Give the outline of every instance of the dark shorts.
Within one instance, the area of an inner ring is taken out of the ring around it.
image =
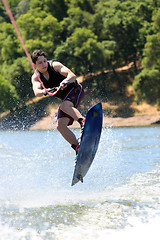
[[[75,108],[77,108],[79,104],[83,98],[84,96],[84,92],[83,87],[79,84],[78,84],[70,90],[66,95],[62,101],[66,101],[64,100],[70,101],[72,102]],[[60,108],[59,106],[57,117],[57,119],[65,117],[69,118],[69,124],[67,125],[72,125],[74,120],[72,117],[65,113],[60,109]]]

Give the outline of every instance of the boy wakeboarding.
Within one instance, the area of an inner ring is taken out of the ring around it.
[[[44,51],[37,49],[39,50],[34,50],[31,56],[32,61],[36,69],[36,73],[33,74],[31,79],[32,83],[33,89],[35,96],[40,97],[48,94],[49,90],[55,87],[59,87],[59,91],[54,95],[63,101],[59,107],[57,117],[57,129],[65,139],[66,141],[70,143],[72,148],[77,152],[79,147],[79,144],[77,139],[73,132],[67,126],[72,125],[74,120],[79,122],[81,129],[82,133],[84,126],[84,118],[78,110],[77,108],[84,96],[84,91],[82,86],[78,83],[76,79],[76,75],[68,68],[61,63],[57,61],[48,61],[46,55]],[[41,82],[38,80],[37,74],[39,75]]]

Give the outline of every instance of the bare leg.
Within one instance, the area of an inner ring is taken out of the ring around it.
[[[73,103],[69,101],[65,100],[67,101],[62,102],[61,107],[60,107],[62,111],[66,113],[70,116],[75,120],[77,121],[79,118],[83,118],[83,117],[79,111],[77,110],[79,109],[74,108]]]
[[[78,143],[78,142],[75,135],[74,134],[67,126],[69,122],[69,119],[67,118],[59,118],[57,124],[57,129],[65,139],[66,140],[72,145],[73,144],[77,145]]]
[[[59,118],[57,124],[57,129],[66,140],[72,145],[74,145],[73,144],[77,146],[78,145],[78,141],[77,141],[76,137],[72,131],[68,128],[69,118],[65,117],[61,118]],[[65,100],[67,101],[62,102],[61,106],[60,107],[61,110],[70,116],[76,121],[81,118],[82,120],[83,118],[83,117],[79,111],[74,107],[72,102]]]

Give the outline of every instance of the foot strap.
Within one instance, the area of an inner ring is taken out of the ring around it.
[[[78,150],[80,146],[80,144],[77,145],[73,144],[71,146],[76,152],[76,156],[78,154]]]
[[[73,144],[71,146],[76,152],[77,145]]]

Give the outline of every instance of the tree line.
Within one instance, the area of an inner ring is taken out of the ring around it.
[[[117,68],[130,62],[134,62],[134,79],[133,86],[135,93],[135,100],[139,103],[144,100],[156,104],[160,105],[160,0],[61,0],[8,0],[8,3],[14,16],[26,46],[30,54],[35,49],[43,49],[47,54],[47,58],[58,60],[71,69],[78,75],[85,75],[90,72],[102,72],[107,69],[113,71]],[[10,21],[2,2],[0,2],[0,66],[1,70],[0,75],[0,112],[10,109],[11,110],[18,105],[23,103],[33,96],[30,79],[33,71]],[[141,63],[141,69],[138,68],[137,62]],[[106,79],[104,77],[104,85],[107,85]]]

